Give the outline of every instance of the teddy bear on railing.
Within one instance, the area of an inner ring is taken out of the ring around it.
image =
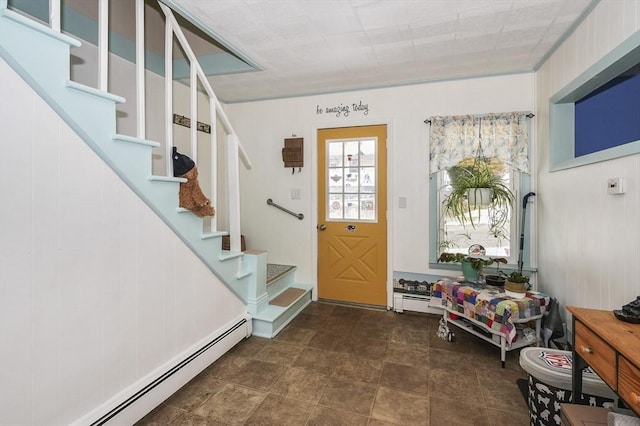
[[[178,152],[176,147],[173,147],[173,171],[174,177],[181,177],[188,180],[184,183],[180,183],[179,198],[179,206],[191,211],[199,217],[212,216],[215,214],[215,209],[211,205],[210,201],[203,193],[200,187],[197,179],[198,175],[198,171],[194,161],[189,157]]]

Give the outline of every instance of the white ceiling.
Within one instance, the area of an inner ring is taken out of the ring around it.
[[[163,0],[204,27],[218,40],[252,64],[262,69],[256,72],[211,76],[210,81],[218,97],[227,103],[412,84],[433,81],[534,71],[599,0]]]

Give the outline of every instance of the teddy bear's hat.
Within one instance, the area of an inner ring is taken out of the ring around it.
[[[180,176],[186,173],[194,167],[195,165],[194,161],[189,157],[185,155],[178,152],[177,147],[173,147],[173,155],[172,153],[173,161],[173,171],[174,177]]]

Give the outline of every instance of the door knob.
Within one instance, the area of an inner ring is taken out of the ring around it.
[[[317,230],[322,231],[326,230],[326,225],[324,224],[320,224],[316,226]]]

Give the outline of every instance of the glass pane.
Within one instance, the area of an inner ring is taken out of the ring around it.
[[[358,219],[359,217],[358,199],[358,195],[345,194],[344,199],[344,219]]]
[[[329,197],[328,212],[330,213],[326,216],[330,219],[342,219],[343,215],[343,211],[342,194],[331,194]]]
[[[344,181],[343,176],[343,170],[345,169],[339,168],[330,168],[328,171],[328,176],[329,178],[328,183],[330,193],[343,192],[343,185]]]
[[[360,146],[360,166],[375,166],[376,152],[375,150],[376,146],[376,141],[372,139],[370,140],[365,140],[361,141]]]
[[[361,188],[361,192],[366,193],[375,193],[375,181],[376,183],[375,174],[375,168],[371,167],[361,168],[361,179],[360,184]]]
[[[345,186],[344,191],[350,193],[357,193],[358,191],[358,173],[351,172],[347,171],[345,174]]]
[[[375,219],[375,195],[371,194],[372,195],[365,195],[367,194],[361,196],[360,203],[360,219],[365,220],[371,220]]]
[[[359,141],[353,141],[351,142],[345,142],[344,145],[345,162],[345,166],[349,166],[351,168],[356,168],[356,170],[351,170],[357,172],[357,167],[359,163]]]
[[[328,154],[329,162],[328,160],[329,167],[340,167],[343,165],[342,158],[343,160],[342,143],[340,142],[330,142],[328,148]]]

